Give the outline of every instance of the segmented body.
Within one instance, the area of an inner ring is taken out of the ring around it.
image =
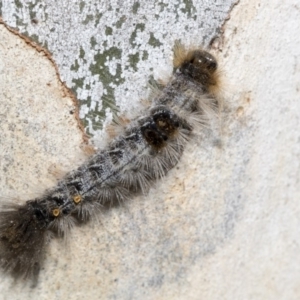
[[[207,52],[200,50],[186,52],[178,63],[173,63],[176,69],[169,83],[159,91],[152,101],[152,105],[143,116],[132,121],[124,130],[123,134],[113,139],[106,149],[100,151],[88,159],[82,166],[66,175],[56,186],[48,190],[40,197],[27,201],[23,206],[10,205],[5,207],[4,211],[0,212],[0,257],[2,267],[16,276],[36,276],[43,259],[45,246],[50,232],[63,237],[76,221],[84,222],[90,219],[98,210],[116,203],[123,202],[139,193],[147,193],[152,183],[166,175],[178,162],[187,143],[195,131],[199,130],[208,120],[211,114],[217,107],[218,102],[210,92],[210,87],[216,84],[216,73],[217,65],[215,59]]]
[[[190,136],[191,128],[171,110],[164,106],[159,106],[150,110],[148,115],[132,122],[122,135],[118,137],[109,144],[108,148],[97,153],[78,169],[70,173],[59,182],[57,186],[44,195],[43,199],[39,199],[29,202],[39,206],[40,213],[47,222],[47,226],[51,226],[51,222],[58,221],[62,218],[73,217],[82,221],[88,219],[90,213],[94,213],[94,209],[98,209],[108,204],[119,203],[139,192],[146,193],[151,185],[151,182],[164,176],[168,170],[176,165],[183,151],[184,146]]]

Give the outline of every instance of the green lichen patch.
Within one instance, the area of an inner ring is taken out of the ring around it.
[[[162,44],[159,40],[155,38],[153,33],[150,33],[150,37],[148,43],[150,45],[154,47],[158,47],[162,45]]]
[[[139,2],[135,2],[132,7],[132,12],[135,14],[137,14],[138,10],[140,6],[140,3]]]
[[[71,70],[77,72],[79,69],[79,64],[77,59],[76,59],[74,64],[71,65]]]
[[[134,71],[137,71],[137,65],[140,60],[139,57],[139,53],[135,53],[137,54],[128,55],[128,60],[130,64],[130,67],[132,67]]]
[[[41,44],[39,41],[39,37],[38,36],[34,34],[30,36],[29,36],[27,32],[26,35],[30,37],[30,39],[36,43],[37,44]]]
[[[113,31],[112,27],[106,26],[105,31],[105,35],[108,36],[113,34]]]
[[[83,48],[81,46],[80,49],[79,57],[85,61],[84,59],[85,55],[85,52]]]
[[[95,26],[96,28],[99,24],[101,17],[102,19],[103,14],[101,13],[97,13],[94,15],[95,21]]]
[[[24,26],[28,25],[22,22],[24,21],[16,15],[16,27],[18,28]],[[22,33],[26,36],[29,36],[27,31],[25,32]]]
[[[81,24],[86,25],[94,20],[94,16],[90,14],[89,14],[87,15],[86,16],[86,17],[84,21],[81,22],[83,23]]]
[[[91,73],[94,75],[98,74],[99,76],[101,74],[105,76],[111,76],[110,74],[107,66],[105,66],[105,62],[107,61],[107,58],[112,59],[110,58],[121,59],[122,54],[122,50],[116,47],[112,47],[104,51],[102,52],[104,53],[99,53],[94,56],[94,61],[95,63],[91,65],[89,69],[90,69]]]
[[[16,0],[14,1],[17,8],[23,8],[23,5],[21,1],[20,0]]]
[[[157,3],[157,4],[160,8],[160,12],[163,12],[164,11],[167,6],[168,8],[168,4],[161,2]]]
[[[193,15],[191,14],[195,14],[196,10],[195,6],[194,5],[192,0],[183,0],[184,5],[185,3],[185,8],[181,8],[181,11],[186,14],[187,14],[189,18],[190,17]]]
[[[113,59],[121,59],[122,55],[122,50],[116,47],[112,47],[102,52],[104,53],[99,53],[94,56],[94,61],[95,63],[90,66],[89,69],[92,75],[99,75],[99,79],[100,79],[103,85],[103,89],[105,90],[104,96],[102,98],[102,106],[101,110],[96,114],[102,121],[105,116],[105,111],[108,107],[111,108],[115,106],[115,96],[114,89],[113,85],[118,85],[123,84],[125,80],[121,76],[122,72],[121,65],[117,64],[114,76],[110,73],[109,66],[105,65],[106,62]],[[91,111],[91,115],[87,114],[84,119],[95,119],[95,113]],[[99,124],[95,124],[98,128],[102,128],[102,122],[99,121]],[[87,105],[91,105],[88,102]]]
[[[94,49],[97,44],[97,42],[94,36],[92,36],[90,40],[91,47]]]
[[[134,31],[133,31],[129,40],[130,44],[134,46],[136,45],[135,38],[136,40],[137,32],[139,31],[143,32],[145,29],[145,24],[141,23],[137,23],[139,24],[136,24]]]
[[[83,88],[84,84],[84,78],[82,78],[74,79],[76,78],[72,79],[72,81],[75,85],[76,86],[72,87],[72,91],[75,93],[77,92],[75,91],[79,88]]]
[[[147,60],[149,56],[148,52],[144,50],[143,52],[142,59],[143,61]]]
[[[85,6],[86,5],[85,1],[81,1],[79,5],[80,13],[82,13]]]
[[[124,23],[126,20],[126,16],[124,15],[115,23],[114,24],[117,29],[121,28]]]

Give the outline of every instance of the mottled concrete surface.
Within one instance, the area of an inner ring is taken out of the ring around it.
[[[222,126],[219,131],[205,133],[188,147],[180,164],[145,197],[141,197],[100,216],[100,222],[75,229],[67,247],[55,241],[51,244],[44,269],[37,288],[33,289],[21,283],[13,284],[9,277],[1,275],[0,298],[9,299],[300,299],[300,211],[299,202],[300,180],[300,38],[298,32],[300,24],[300,8],[296,0],[284,4],[280,0],[241,1],[234,7],[223,29],[223,37],[215,46],[226,78],[223,91],[225,98]],[[0,62],[1,74],[1,183],[4,191],[10,193],[14,190],[24,199],[35,188],[24,187],[24,181],[47,185],[51,164],[66,165],[80,155],[81,134],[69,112],[73,102],[67,97],[63,97],[63,88],[57,79],[54,68],[47,58],[1,26]],[[162,58],[153,61],[153,68],[168,62],[167,51],[163,51]],[[41,108],[37,107],[39,100],[28,106],[31,100],[45,99]],[[135,90],[138,85],[134,78],[129,79]],[[172,43],[167,39],[163,42],[171,49]],[[36,129],[40,126],[44,129],[38,134]],[[170,28],[175,37],[177,28]],[[49,89],[48,81],[53,83]]]
[[[1,181],[5,186],[5,191],[14,191],[17,187],[21,187],[21,194],[29,192],[31,183],[42,189],[52,184],[56,174],[70,170],[78,158],[82,158],[80,147],[83,141],[83,135],[74,116],[76,109],[75,103],[68,91],[58,79],[54,66],[43,51],[39,51],[19,37],[9,31],[0,23],[1,36],[0,49],[0,82],[1,86],[0,93],[1,154]],[[55,175],[49,178],[49,171]],[[58,162],[56,156],[60,157]]]

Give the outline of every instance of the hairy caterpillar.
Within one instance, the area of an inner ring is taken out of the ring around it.
[[[112,140],[108,146],[91,157],[79,168],[69,173],[52,188],[47,190],[39,197],[31,199],[22,205],[10,204],[3,204],[0,214],[0,263],[2,268],[16,277],[37,278],[45,253],[46,246],[52,236],[65,237],[74,224],[87,222],[94,214],[112,205],[120,203],[133,196],[140,193],[146,194],[153,183],[167,174],[178,162],[184,150],[186,144],[198,130],[205,126],[220,104],[215,94],[219,82],[216,59],[206,51],[200,50],[186,50],[178,44],[174,53],[174,74],[168,83],[162,87],[153,97],[151,106],[145,111],[144,115],[131,121],[124,129],[123,133]]]

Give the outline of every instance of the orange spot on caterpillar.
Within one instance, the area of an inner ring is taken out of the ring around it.
[[[74,203],[78,204],[79,203],[83,200],[82,199],[81,195],[77,195],[73,197],[73,199]]]
[[[57,208],[56,208],[52,210],[52,214],[54,217],[58,217],[60,214],[60,210]]]

